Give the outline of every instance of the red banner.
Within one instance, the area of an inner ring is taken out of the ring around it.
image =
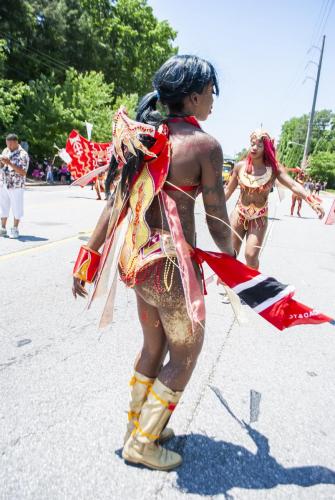
[[[76,130],[72,130],[66,142],[66,151],[71,158],[71,162],[68,164],[68,168],[71,173],[71,176],[75,179],[79,178],[93,170],[104,165],[109,165],[112,154],[112,143],[95,143],[89,141],[79,134]]]

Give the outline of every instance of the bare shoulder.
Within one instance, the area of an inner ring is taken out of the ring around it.
[[[278,173],[287,173],[286,169],[283,165],[278,162],[277,167],[277,169]]]
[[[223,155],[222,148],[219,141],[212,136],[208,134],[203,132],[198,134],[196,139],[197,143],[197,152],[201,160],[210,161],[211,165],[217,166],[215,165],[222,166],[223,164]]]

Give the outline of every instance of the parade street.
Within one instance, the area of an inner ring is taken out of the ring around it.
[[[121,457],[128,407],[128,383],[142,338],[133,292],[119,282],[113,326],[100,332],[97,325],[103,302],[97,302],[86,312],[84,299],[73,299],[71,291],[73,265],[80,245],[86,242],[104,205],[90,189],[36,186],[27,188],[25,195],[25,215],[20,227],[20,239],[0,238],[0,339],[0,390],[1,396],[0,425],[0,500],[93,500],[122,499],[141,500],[214,498],[247,500],[256,499],[335,499],[335,416],[333,410],[335,394],[335,327],[330,324],[294,327],[280,332],[245,306],[246,325],[237,324],[230,305],[222,303],[222,288],[214,283],[208,285],[206,338],[202,353],[190,383],[169,424],[177,435],[167,446],[182,454],[184,462],[177,470],[167,473],[126,465]],[[333,317],[335,313],[335,227],[318,220],[310,207],[303,203],[301,218],[289,216],[291,194],[287,191],[281,204],[276,189],[270,196],[269,229],[260,261],[262,272],[296,287],[296,299]],[[196,205],[198,247],[215,250],[206,227],[201,196]],[[333,197],[322,194],[325,211],[329,211]],[[233,196],[228,204],[229,212],[237,199]]]

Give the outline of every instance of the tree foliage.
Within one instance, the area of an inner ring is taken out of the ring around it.
[[[4,78],[4,67],[6,59],[4,51],[4,42],[0,40],[0,134],[5,134],[12,126],[19,113],[21,104],[24,96],[28,93],[29,86],[21,82],[14,82],[11,80]]]
[[[0,131],[2,135],[11,130],[16,132],[29,143],[32,156],[53,156],[53,143],[63,146],[68,133],[73,127],[85,134],[85,120],[94,124],[92,139],[98,141],[111,141],[112,114],[124,103],[133,116],[139,97],[152,89],[152,75],[164,61],[176,52],[173,43],[176,33],[166,21],[158,21],[146,0],[10,0],[0,0]]]
[[[312,177],[318,180],[319,179],[322,181],[328,181],[328,187],[335,187],[335,153],[326,152],[318,152],[311,156],[309,164],[309,172]]]
[[[38,157],[52,156],[55,150],[53,145],[64,146],[68,133],[73,129],[77,130],[86,137],[85,120],[93,124],[92,140],[99,142],[107,142],[111,140],[111,128],[113,115],[121,101],[133,116],[138,98],[137,94],[119,97],[115,103],[113,91],[113,85],[106,82],[102,73],[90,72],[80,73],[72,69],[67,71],[64,83],[57,83],[53,76],[44,76],[30,84],[29,91],[25,98],[22,114],[16,124],[16,129],[22,138],[28,142],[34,155]]]
[[[177,51],[172,44],[177,34],[166,21],[159,21],[154,17],[152,9],[145,0],[10,0],[0,0],[0,37],[5,40],[8,57],[5,69],[7,79],[27,81],[38,79],[41,74],[48,75],[54,74],[57,81],[65,80],[66,70],[72,67],[79,71],[101,71],[105,76],[106,82],[114,84],[114,92],[116,96],[132,93],[144,94],[151,89],[151,79],[154,72],[166,59]]]
[[[335,181],[335,113],[329,110],[316,111],[313,127],[310,152],[308,160],[309,172],[315,179],[328,180],[329,185],[334,185]],[[295,167],[300,166],[303,157],[304,145],[307,132],[308,122],[308,115],[304,115],[300,117],[294,117],[283,124],[280,139],[278,150],[278,157],[280,162],[289,167]]]
[[[308,121],[308,115],[302,115],[304,116],[291,118],[283,124],[278,149],[278,155],[279,161],[289,167],[293,167],[300,166],[303,157],[304,145],[307,133]],[[322,110],[316,112],[313,127],[310,151],[310,156],[317,152],[324,151],[335,152],[335,114],[330,110]]]
[[[238,162],[244,159],[245,159],[248,154],[248,150],[247,148],[243,148],[240,152],[237,153],[235,157],[235,161]]]

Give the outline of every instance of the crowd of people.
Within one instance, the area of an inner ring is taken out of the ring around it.
[[[307,177],[304,183],[304,188],[312,194],[314,194],[318,195],[321,191],[325,191],[327,186],[327,181],[321,181],[320,179],[316,180],[311,177]]]
[[[31,176],[35,180],[44,181],[48,184],[60,183],[63,184],[69,184],[71,181],[71,174],[66,164],[64,163],[58,167],[49,159],[44,159],[42,162],[32,161],[28,172],[28,176]]]

